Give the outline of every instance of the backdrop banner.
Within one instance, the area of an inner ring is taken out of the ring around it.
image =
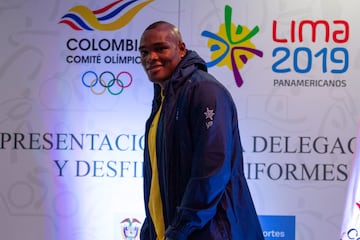
[[[278,0],[197,0],[148,0],[18,1],[0,2],[1,53],[0,68],[0,225],[1,239],[8,240],[90,240],[139,239],[139,229],[144,219],[142,186],[143,174],[144,124],[150,113],[153,87],[142,68],[138,49],[142,32],[152,21],[165,20],[179,26],[188,49],[197,51],[207,63],[208,69],[232,94],[238,110],[241,138],[244,149],[244,169],[266,239],[307,240],[332,239],[357,239],[360,235],[358,227],[351,231],[341,229],[348,185],[357,142],[356,136],[360,117],[359,80],[360,57],[359,0],[319,0],[292,1]]]
[[[360,227],[360,137],[360,128],[357,135],[355,155],[352,163],[351,164],[351,172],[349,176],[349,180],[347,194],[344,211],[342,224],[341,231],[341,236],[340,240],[357,239],[359,235]]]

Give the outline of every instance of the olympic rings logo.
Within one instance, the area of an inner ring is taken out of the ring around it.
[[[86,71],[82,76],[82,82],[85,87],[89,88],[92,93],[96,95],[100,95],[104,94],[107,90],[110,94],[114,95],[118,95],[122,93],[124,89],[129,87],[132,83],[133,79],[131,74],[126,71],[119,72],[116,76],[110,71],[106,71],[102,72],[99,76],[93,71]]]

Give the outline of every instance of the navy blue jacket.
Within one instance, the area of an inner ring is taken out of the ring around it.
[[[207,73],[205,62],[200,58],[196,52],[188,50],[186,56],[179,64],[171,79],[167,80],[165,86],[165,97],[158,127],[157,140],[157,154],[159,178],[166,232],[166,236],[175,240],[258,240],[263,239],[263,235],[248,187],[243,172],[243,158],[239,132],[236,107],[229,92],[213,77]],[[160,104],[160,87],[155,83],[154,88],[154,96],[151,114],[146,124],[144,158],[144,197],[146,217],[140,235],[140,240],[155,240],[156,236],[149,212],[148,207],[151,178],[151,168],[148,150],[148,131],[154,115]]]

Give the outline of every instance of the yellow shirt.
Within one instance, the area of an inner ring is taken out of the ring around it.
[[[162,203],[160,192],[158,173],[157,165],[156,148],[156,138],[157,128],[159,120],[160,114],[162,107],[164,97],[162,93],[161,98],[162,96],[161,104],[159,109],[156,113],[152,122],[151,126],[149,130],[148,141],[148,145],[151,164],[152,171],[152,175],[150,193],[150,197],[148,205],[152,221],[153,221],[158,240],[163,240],[164,238],[165,228],[164,223]]]

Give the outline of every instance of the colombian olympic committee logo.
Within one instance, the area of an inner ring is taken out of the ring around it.
[[[118,95],[122,93],[124,89],[129,87],[132,83],[133,79],[132,75],[126,71],[122,71],[116,74],[109,71],[104,71],[99,75],[93,71],[86,71],[82,76],[82,83],[85,87],[89,88],[92,93],[96,95],[103,95],[106,91],[113,95]]]

